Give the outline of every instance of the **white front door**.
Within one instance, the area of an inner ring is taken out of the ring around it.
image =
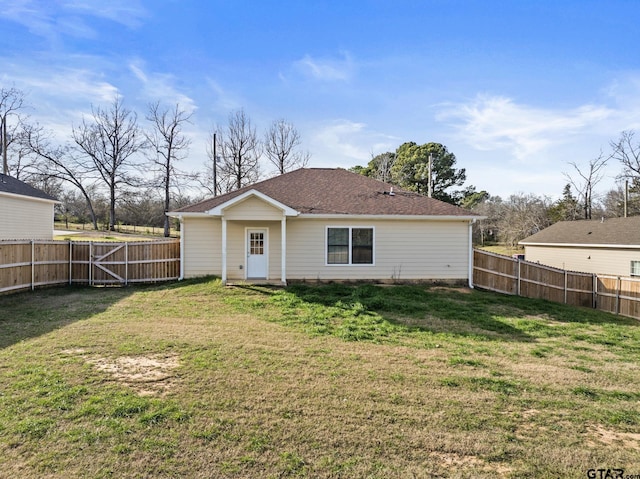
[[[268,257],[267,230],[265,229],[247,229],[247,268],[246,275],[247,279],[267,279]]]

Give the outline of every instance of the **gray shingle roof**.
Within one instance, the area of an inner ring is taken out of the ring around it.
[[[540,244],[612,245],[640,245],[640,216],[624,218],[607,218],[600,220],[567,221],[556,223],[537,233],[520,241],[521,244],[529,245]]]
[[[206,212],[252,189],[256,190],[283,204],[304,214],[389,215],[459,216],[463,217],[478,216],[469,211],[447,203],[412,192],[342,169],[301,168],[207,200],[180,209],[176,212],[189,213]],[[394,194],[389,195],[392,187]]]
[[[0,173],[0,192],[1,192],[31,197],[53,201],[57,201],[57,200],[43,191],[35,188],[21,181],[7,175]]]

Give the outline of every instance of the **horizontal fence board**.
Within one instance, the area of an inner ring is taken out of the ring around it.
[[[47,241],[0,241],[0,292],[24,290],[46,286],[66,284],[115,285],[133,283],[150,283],[177,280],[180,274],[180,242],[173,240],[138,242],[103,242]]]
[[[569,271],[479,250],[474,250],[473,282],[477,287],[498,292],[548,300],[571,305],[595,308],[604,311],[640,319],[640,278],[621,277]]]

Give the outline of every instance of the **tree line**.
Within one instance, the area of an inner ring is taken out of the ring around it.
[[[310,154],[301,150],[301,137],[295,126],[283,119],[273,121],[261,137],[243,109],[230,112],[227,124],[213,130],[210,137],[216,136],[220,148],[207,150],[209,161],[197,172],[180,169],[180,162],[187,157],[192,142],[185,130],[193,116],[178,104],[165,105],[158,101],[148,105],[143,126],[139,121],[137,113],[125,106],[122,96],[116,95],[107,107],[92,106],[90,114],[83,117],[80,123],[72,126],[66,138],[56,138],[54,133],[31,121],[25,112],[27,104],[25,94],[19,89],[1,87],[0,92],[0,144],[3,172],[37,187],[62,201],[57,211],[62,218],[90,223],[97,230],[103,220],[107,229],[114,230],[119,222],[152,226],[163,226],[165,236],[169,236],[170,224],[165,212],[201,199],[206,195],[216,195],[249,185],[261,178],[263,159],[278,174],[307,165]],[[193,197],[187,193],[195,190],[199,192]]]
[[[609,153],[600,152],[596,157],[583,164],[573,161],[567,162],[568,171],[562,173],[566,181],[561,197],[554,201],[547,196],[521,193],[510,195],[507,199],[492,195],[484,190],[478,192],[474,186],[464,186],[466,179],[466,170],[456,168],[456,156],[442,144],[433,142],[419,145],[414,142],[403,143],[393,152],[386,152],[373,156],[366,166],[353,166],[352,171],[413,191],[430,195],[434,198],[465,208],[486,218],[474,224],[474,242],[483,244],[495,242],[515,246],[523,239],[559,221],[571,221],[604,217],[615,217],[640,215],[640,142],[635,141],[635,131],[623,131],[618,139],[611,141]],[[602,193],[596,191],[597,186],[604,178],[605,167],[611,162],[617,162],[621,168],[616,187]]]
[[[158,101],[148,105],[142,125],[137,113],[127,108],[121,96],[116,96],[106,107],[94,106],[78,125],[72,125],[66,138],[60,138],[28,118],[26,95],[20,89],[0,87],[0,150],[4,172],[33,185],[62,200],[57,213],[62,218],[112,230],[119,223],[164,227],[165,236],[169,235],[169,219],[164,213],[212,195],[218,195],[254,183],[264,176],[264,163],[275,175],[308,165],[310,154],[301,149],[301,137],[295,126],[283,119],[275,120],[261,136],[243,109],[230,112],[226,125],[213,127],[207,151],[208,160],[199,171],[185,171],[179,166],[189,153],[192,141],[185,131],[193,116],[178,104],[166,105]],[[366,166],[353,166],[352,171],[465,208],[487,217],[476,224],[475,233],[477,242],[495,241],[515,245],[520,240],[558,221],[640,215],[640,145],[633,131],[624,131],[617,140],[610,142],[610,153],[601,153],[586,163],[567,161],[568,171],[562,173],[567,181],[559,199],[555,201],[541,195],[518,193],[504,199],[466,184],[466,169],[456,167],[456,156],[440,143],[403,143],[396,150],[374,155]],[[609,162],[618,162],[621,168],[616,188],[602,193],[596,191]]]

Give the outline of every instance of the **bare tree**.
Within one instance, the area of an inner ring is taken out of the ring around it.
[[[90,177],[88,169],[74,158],[72,149],[67,146],[55,146],[51,140],[51,135],[40,127],[34,126],[27,126],[24,131],[23,144],[39,159],[31,165],[36,174],[44,178],[50,178],[66,182],[78,189],[85,201],[94,229],[98,229],[97,220],[92,195],[93,188],[95,181]]]
[[[589,161],[588,167],[582,169],[574,162],[568,162],[574,169],[577,177],[565,172],[565,176],[578,193],[581,199],[585,219],[592,219],[593,193],[594,187],[604,178],[604,170],[608,162],[608,158],[604,157],[602,151],[598,157]]]
[[[109,192],[109,230],[115,230],[117,192],[120,185],[130,185],[133,180],[131,173],[132,165],[132,156],[141,151],[146,145],[137,123],[137,117],[135,113],[123,107],[122,97],[116,95],[108,111],[100,108],[92,108],[92,118],[89,122],[84,117],[80,126],[73,129],[72,136],[74,141],[82,154],[86,156],[92,169],[97,172],[104,182]]]
[[[541,230],[550,225],[550,221],[548,211],[550,204],[550,200],[545,197],[539,197],[535,195],[519,193],[520,194],[510,196],[507,202],[504,203],[500,218],[497,223],[499,237],[501,241],[512,247],[516,246],[520,240]]]
[[[634,140],[635,132],[632,130],[622,132],[618,140],[610,142],[612,150],[610,157],[621,162],[623,167],[623,172],[621,176],[625,178],[636,178],[640,177],[640,143]]]
[[[237,110],[229,115],[228,124],[224,131],[220,133],[220,139],[222,162],[220,166],[219,177],[221,188],[227,191],[240,188],[259,179],[259,161],[261,153],[261,145],[249,118],[243,110]]]
[[[277,169],[280,175],[288,171],[298,168],[304,167],[308,164],[310,156],[309,152],[304,152],[297,150],[301,143],[301,137],[295,126],[282,119],[273,122],[265,134],[264,145],[264,151],[267,158]]]
[[[181,176],[182,178],[189,176],[176,168],[175,162],[185,158],[191,142],[182,132],[183,125],[190,120],[191,116],[177,104],[172,109],[161,109],[159,102],[149,105],[147,120],[152,123],[152,131],[145,133],[150,149],[150,162],[155,174],[154,186],[162,188],[164,197],[164,237],[170,237],[170,221],[166,213],[170,210],[171,190]]]
[[[20,110],[24,108],[24,92],[13,87],[11,88],[0,88],[0,150],[2,154],[3,172],[5,175],[9,173],[8,154],[8,150],[11,144],[17,137],[16,133],[21,124],[22,120],[19,114]],[[9,126],[9,120],[11,116],[17,117],[12,126]]]

